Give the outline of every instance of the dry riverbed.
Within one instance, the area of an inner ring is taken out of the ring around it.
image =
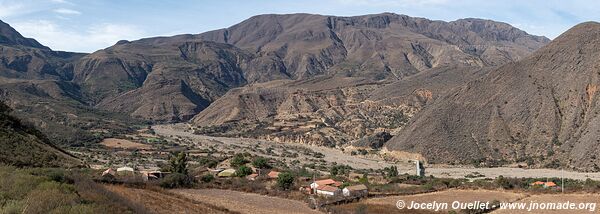
[[[323,147],[300,144],[285,144],[270,141],[244,138],[213,137],[193,134],[187,124],[172,124],[170,125],[158,125],[152,127],[156,134],[168,138],[185,138],[195,142],[199,142],[203,145],[210,145],[222,147],[226,150],[223,146],[233,146],[233,148],[257,148],[278,147],[286,146],[286,149],[300,148],[304,150],[308,150],[321,153],[325,156],[322,159],[328,163],[334,163],[345,164],[357,169],[379,169],[393,165],[397,166],[401,174],[405,173],[414,174],[414,165],[408,162],[395,163],[387,162],[382,159],[372,159],[361,156],[354,156],[344,153],[338,149]],[[529,169],[502,167],[494,168],[454,167],[442,167],[435,166],[426,168],[426,174],[437,177],[462,178],[469,174],[478,173],[485,176],[481,178],[495,178],[501,175],[505,177],[536,177],[540,178],[551,177],[561,177],[582,180],[589,178],[596,180],[600,180],[600,173],[589,173],[566,171],[551,169]],[[299,156],[298,160],[305,161],[307,157]],[[254,153],[258,156],[263,154]]]

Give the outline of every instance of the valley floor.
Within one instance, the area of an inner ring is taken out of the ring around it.
[[[600,180],[600,173],[590,173],[567,171],[552,169],[530,169],[503,167],[491,168],[458,167],[446,166],[434,166],[426,168],[426,174],[442,178],[466,178],[464,177],[475,172],[483,176],[479,178],[495,178],[499,176],[510,177],[531,177],[536,178],[557,177],[561,177],[579,180],[584,180],[588,178],[596,180]],[[187,124],[172,124],[170,125],[164,125],[152,126],[156,134],[168,138],[184,138],[194,142],[199,142],[205,145],[220,146],[225,150],[230,149],[234,150],[242,148],[257,148],[280,147],[284,144],[270,141],[244,138],[238,138],[216,137],[192,134]],[[379,158],[367,157],[356,155],[351,155],[334,148],[323,147],[300,144],[285,144],[287,149],[299,149],[322,153],[325,157],[321,158],[328,163],[340,163],[348,165],[356,169],[381,169],[393,165],[397,166],[400,173],[414,174],[414,164],[407,162],[410,161],[392,163]],[[301,156],[298,160],[303,160]]]

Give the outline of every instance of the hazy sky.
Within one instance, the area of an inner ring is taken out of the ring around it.
[[[361,15],[388,12],[448,21],[470,17],[490,19],[505,22],[536,35],[543,35],[552,39],[575,24],[586,21],[600,21],[600,1],[570,0],[566,1],[554,0],[418,0],[266,0],[259,1],[243,0],[220,0],[216,1],[186,0],[163,1],[157,0],[0,0],[0,19],[14,27],[26,37],[31,37],[56,50],[90,52],[107,47],[122,39],[133,40],[145,37],[172,35],[186,33],[197,33],[230,26],[254,15],[269,13],[311,13],[342,16]]]

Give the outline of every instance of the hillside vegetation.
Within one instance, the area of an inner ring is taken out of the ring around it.
[[[19,120],[10,114],[11,110],[8,106],[0,102],[0,163],[16,166],[47,167],[67,167],[81,165],[81,161],[50,143],[48,139],[40,132],[36,129],[29,126],[25,125]]]

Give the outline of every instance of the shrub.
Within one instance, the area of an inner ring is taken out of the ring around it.
[[[389,167],[385,167],[384,170],[384,175],[388,178],[390,178],[397,177],[399,173],[397,167],[395,166],[391,166]]]
[[[269,164],[267,159],[262,157],[258,157],[254,159],[252,163],[255,168],[261,169],[270,168]]]
[[[203,175],[201,178],[201,181],[205,183],[208,183],[214,180],[214,176],[210,174],[205,174],[207,175]]]
[[[238,167],[243,165],[249,162],[250,161],[246,160],[243,154],[236,154],[230,162],[230,166],[233,167]]]
[[[195,183],[195,179],[191,176],[179,173],[174,173],[167,176],[160,182],[160,186],[164,188],[187,188],[192,187]]]
[[[294,177],[291,173],[285,172],[283,172],[279,174],[277,180],[277,186],[281,188],[286,190],[291,188],[293,186],[294,182]]]
[[[246,166],[240,166],[236,171],[236,176],[240,177],[244,177],[248,175],[252,174],[252,169]]]

